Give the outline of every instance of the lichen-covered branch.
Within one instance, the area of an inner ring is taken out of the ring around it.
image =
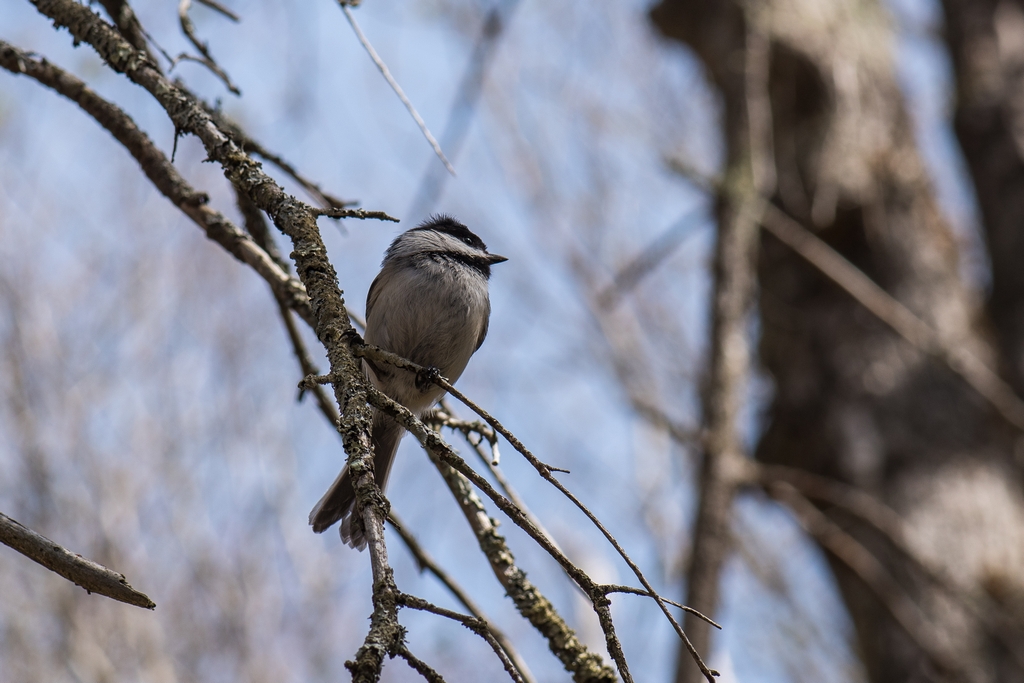
[[[334,382],[334,393],[340,409],[339,427],[353,477],[357,509],[366,530],[374,582],[373,596],[374,608],[370,630],[351,667],[355,681],[376,681],[386,653],[396,651],[404,635],[397,618],[396,591],[382,532],[387,506],[373,478],[369,432],[370,410],[367,400],[367,384],[359,361],[348,346],[351,339],[359,337],[351,326],[334,270],[316,224],[317,211],[290,196],[226,135],[192,96],[165,78],[146,55],[138,51],[115,30],[89,9],[70,0],[33,0],[33,4],[59,27],[67,28],[76,40],[91,45],[110,67],[147,90],[162,106],[179,132],[198,136],[211,160],[221,165],[227,179],[270,216],[277,227],[291,239],[297,273],[309,296],[312,326],[326,350]]]
[[[599,585],[548,541],[544,534],[532,524],[523,512],[510,501],[495,490],[486,479],[477,473],[442,439],[407,409],[370,386],[368,392],[371,404],[391,416],[411,433],[430,454],[450,466],[469,480],[499,507],[514,523],[525,531],[543,549],[560,564],[567,574],[584,592],[591,600],[605,634],[609,652],[619,669],[624,681],[632,681],[624,655],[614,629],[609,608],[610,602]]]
[[[496,419],[454,387],[447,379],[434,375],[411,361],[370,345],[363,345],[355,349],[356,354],[419,374],[437,384],[480,416],[496,431],[506,438],[509,442],[536,470],[540,476],[554,486],[578,508],[582,511],[624,560],[650,594],[672,626],[704,677],[710,682],[719,673],[707,667],[699,653],[698,648],[694,646],[661,597],[646,578],[638,566],[614,537],[592,512],[551,473],[558,471],[565,471],[542,462],[513,434]],[[524,526],[514,517],[514,521],[533,536],[535,532],[544,536],[543,547],[557,559],[564,556],[561,552],[517,505],[501,497],[531,529]],[[603,619],[607,618],[606,636],[613,632],[610,616],[604,614],[599,605],[608,599],[597,591],[592,591],[580,584],[581,588],[590,595],[604,627]],[[618,643],[617,639],[609,637],[609,651],[613,656]],[[595,585],[583,574],[590,586]],[[578,580],[571,572],[569,577]],[[628,680],[628,672],[622,675]],[[470,475],[458,470],[473,479]]]
[[[518,567],[504,537],[498,532],[496,522],[492,520],[467,479],[449,465],[442,461],[428,449],[428,454],[444,478],[476,536],[481,550],[487,558],[494,574],[520,613],[547,639],[549,648],[559,659],[567,671],[572,672],[575,683],[592,682],[609,683],[616,680],[614,672],[602,662],[600,656],[588,651],[556,609],[528,578],[525,572]]]

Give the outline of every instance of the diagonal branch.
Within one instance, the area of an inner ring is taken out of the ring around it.
[[[452,176],[456,175],[455,170],[424,121],[393,76],[385,63],[377,53],[360,28],[350,8],[350,0],[338,0],[338,3],[354,31],[359,41],[383,76],[410,114],[435,153]]]
[[[533,683],[534,679],[528,667],[505,634],[488,620],[482,611],[449,574],[440,567],[426,551],[392,511],[388,519],[393,529],[399,534],[406,546],[413,555],[421,572],[428,569],[473,616],[485,625],[512,662],[524,683]]]
[[[442,138],[443,148],[448,149],[454,160],[457,156],[465,139],[474,110],[482,92],[488,69],[505,28],[519,4],[519,0],[498,0],[487,13],[459,84],[455,98],[451,105]],[[448,176],[432,163],[422,177],[409,213],[414,217],[427,214],[440,196]]]
[[[557,542],[533,513],[507,479],[498,465],[498,441],[494,432],[488,428],[494,438],[490,443],[493,457],[488,457],[482,446],[483,438],[474,443],[469,437],[469,431],[460,429],[463,439],[475,453],[482,464],[487,467],[495,481],[510,501],[520,508],[531,522],[540,529],[554,546],[558,547]],[[440,403],[441,408],[450,420],[455,420],[458,425],[457,418],[453,417],[453,412],[446,399],[442,399]],[[450,421],[445,421],[444,426],[452,426]],[[478,422],[470,424],[482,424]]]
[[[443,677],[428,665],[413,655],[404,644],[397,651],[397,655],[405,660],[411,668],[418,672],[429,683],[445,683]]]
[[[34,79],[73,101],[115,137],[138,162],[142,170],[158,190],[204,230],[209,238],[217,242],[239,260],[252,267],[270,286],[276,296],[309,322],[311,314],[304,287],[298,280],[290,276],[252,239],[220,213],[209,207],[207,195],[194,189],[170,162],[163,153],[123,110],[98,95],[76,77],[45,60],[0,40],[0,67]]]
[[[612,282],[595,297],[595,302],[598,307],[605,308],[613,307],[618,304],[622,297],[637,287],[643,279],[654,271],[664,262],[693,234],[698,221],[706,211],[701,207],[687,211],[666,230],[655,238],[615,274]]]
[[[498,657],[509,676],[517,683],[525,683],[518,672],[492,633],[487,622],[472,616],[464,615],[432,604],[418,597],[401,593],[398,597],[398,604],[403,607],[429,612],[458,622],[478,635],[487,642]]]
[[[178,10],[180,25],[188,40],[193,44],[203,57],[193,57],[183,54],[179,56],[177,61],[187,59],[198,62],[204,65],[224,83],[228,90],[237,96],[241,95],[240,90],[234,85],[226,72],[219,66],[210,53],[208,44],[199,40],[195,33],[195,27],[188,14],[191,4],[191,0],[180,0]],[[201,0],[202,4],[212,7],[237,23],[240,19],[225,8],[216,3],[212,3],[208,0]]]
[[[96,593],[124,603],[153,610],[156,605],[149,597],[131,587],[123,575],[70,551],[8,517],[0,512],[0,542],[12,548],[23,555],[90,592]]]
[[[918,350],[940,361],[965,380],[1005,421],[1016,429],[1024,431],[1024,402],[1006,382],[969,348],[957,339],[948,339],[927,322],[923,320],[830,246],[762,195],[759,199],[762,214],[761,227],[785,244],[851,296],[871,313]],[[670,167],[702,189],[712,193],[722,187],[719,179],[704,175],[680,159],[670,159]]]
[[[428,455],[443,477],[477,538],[481,550],[487,558],[494,574],[522,616],[547,639],[549,647],[577,683],[610,683],[616,680],[613,671],[603,663],[597,654],[589,652],[551,603],[528,578],[525,572],[518,566],[505,538],[497,530],[497,523],[491,519],[468,479],[427,449]],[[627,671],[622,677],[629,680]]]

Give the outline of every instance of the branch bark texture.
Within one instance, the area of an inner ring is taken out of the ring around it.
[[[156,605],[148,596],[132,588],[123,575],[70,551],[8,517],[0,512],[0,542],[8,546],[32,560],[90,592],[106,596],[124,603],[153,610]]]

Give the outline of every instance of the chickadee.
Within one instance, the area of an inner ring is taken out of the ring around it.
[[[365,341],[428,368],[437,368],[442,376],[454,382],[463,372],[471,356],[483,344],[488,328],[490,309],[488,286],[491,266],[508,259],[487,252],[485,243],[465,226],[447,215],[438,215],[396,237],[385,254],[380,272],[372,284],[367,297]],[[353,524],[355,496],[347,465],[310,513],[309,522],[315,533],[321,533],[340,520],[340,536],[346,544],[361,550],[367,545],[361,524]],[[443,390],[432,384],[418,389],[415,373],[363,359],[364,372],[375,387],[420,417],[445,395]],[[383,491],[404,429],[388,415],[375,410],[372,419],[371,439],[374,453],[374,476]]]

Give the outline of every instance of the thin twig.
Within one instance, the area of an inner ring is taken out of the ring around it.
[[[388,518],[390,525],[398,534],[414,557],[421,572],[425,570],[430,571],[474,617],[486,624],[488,628],[514,665],[525,683],[533,683],[533,677],[528,667],[505,634],[492,623],[475,603],[449,574],[441,568],[419,543],[395,513],[391,511]]]
[[[410,667],[419,673],[430,683],[445,683],[444,678],[437,672],[424,662],[413,655],[404,644],[397,651],[397,655],[406,661]]]
[[[601,587],[607,594],[618,593],[631,594],[648,597],[653,597],[652,594],[645,590],[633,587],[621,585],[613,585],[609,584]],[[686,605],[666,598],[662,598],[663,601],[684,611],[695,616],[718,629],[721,630],[722,626],[702,613]]]
[[[377,53],[361,30],[350,9],[348,0],[338,0],[339,5],[353,29],[358,39],[383,76],[409,112],[435,153],[452,176],[456,175],[454,168],[447,158],[436,140],[421,117],[390,72],[387,66]]]
[[[241,18],[223,5],[213,0],[197,0],[197,2],[220,13],[226,17],[237,23],[241,22]]]
[[[525,683],[493,635],[487,622],[474,617],[442,608],[418,597],[402,593],[398,597],[398,604],[405,607],[435,614],[458,622],[484,639],[496,654],[512,680],[518,683]]]
[[[68,550],[0,512],[0,542],[91,593],[96,593],[124,603],[153,610],[156,605],[149,597],[131,587],[123,575]]]
[[[195,27],[188,14],[191,4],[191,0],[180,0],[178,10],[180,25],[187,38],[197,49],[203,57],[195,57],[182,53],[174,62],[185,60],[195,61],[204,65],[224,83],[228,90],[237,96],[241,95],[241,91],[234,85],[226,72],[217,63],[212,56],[206,43],[199,40],[195,33]],[[203,4],[216,9],[235,21],[239,21],[238,17],[210,0],[206,0]]]
[[[498,465],[500,461],[500,454],[498,450],[498,440],[496,432],[483,422],[462,420],[456,416],[446,401],[442,399],[439,403],[440,409],[434,411],[426,417],[426,421],[439,427],[445,427],[460,432],[466,440],[480,454],[484,454],[480,447],[483,441],[487,441],[492,451],[492,456],[489,458],[483,457],[494,465]],[[474,442],[469,439],[471,434],[476,434],[479,440]]]
[[[464,73],[449,111],[442,137],[443,148],[448,150],[452,159],[456,159],[466,136],[475,106],[481,95],[489,66],[496,52],[498,43],[513,13],[519,4],[519,0],[496,0],[484,20],[473,49],[467,61]],[[435,165],[431,164],[422,178],[409,213],[414,217],[426,215],[441,194],[445,181],[450,175],[444,173]]]
[[[319,209],[316,213],[317,216],[323,216],[338,219],[345,218],[368,219],[374,219],[399,223],[399,219],[393,217],[382,211],[369,211],[361,209],[351,209],[331,207]]]
[[[488,469],[500,488],[511,501],[524,512],[527,517],[548,539],[551,544],[560,549],[559,545],[537,517],[532,512],[515,489],[511,485],[498,465],[497,450],[497,438],[491,445],[493,456],[489,458],[482,448],[482,442],[473,442],[467,433],[462,432],[463,439],[477,455],[483,465]],[[442,399],[440,403],[442,409],[451,416],[453,412],[446,399]],[[495,433],[488,426],[488,432]]]

